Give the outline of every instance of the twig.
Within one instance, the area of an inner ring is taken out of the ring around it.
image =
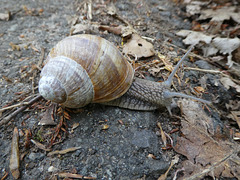
[[[89,0],[87,4],[88,8],[87,17],[91,22],[92,18],[92,0]]]
[[[13,105],[0,109],[0,113],[5,111],[6,110],[18,107],[25,105],[29,105],[29,102],[21,102],[21,103]]]
[[[196,68],[188,67],[184,67],[184,70],[192,70],[202,72],[211,73],[216,74],[220,74],[224,76],[229,76],[227,75],[222,72],[218,70],[214,70],[204,69]]]
[[[41,49],[41,55],[37,64],[37,68],[39,69],[40,68],[41,69],[43,62],[45,54],[45,50],[42,46]]]
[[[7,123],[8,122],[15,116],[19,113],[26,109],[28,106],[41,99],[42,97],[39,93],[37,96],[32,99],[28,102],[28,105],[25,105],[21,107],[6,117],[1,120],[0,122],[0,126]]]
[[[58,173],[57,175],[62,178],[69,178],[84,179],[97,179],[94,177],[89,177],[77,174],[69,173]]]

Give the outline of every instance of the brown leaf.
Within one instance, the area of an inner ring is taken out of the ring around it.
[[[237,92],[240,92],[240,86],[233,82],[230,78],[226,77],[222,77],[220,80],[222,84],[223,84],[225,88],[229,89],[231,87],[235,88]]]
[[[46,110],[43,114],[43,116],[39,122],[38,125],[55,125],[58,123],[54,122],[54,120],[52,118],[52,112],[54,107],[52,106]]]
[[[192,101],[182,100],[182,112],[185,117],[181,122],[183,136],[178,138],[176,146],[174,148],[177,152],[186,156],[188,160],[184,161],[182,165],[184,166],[185,171],[184,178],[194,179],[198,179],[202,178],[207,175],[214,177],[240,177],[240,168],[239,170],[240,157],[237,155],[239,151],[239,145],[230,142],[223,133],[227,133],[227,131],[224,126],[221,122],[207,116],[205,112],[200,108],[196,102]]]
[[[131,55],[138,58],[145,57],[149,57],[154,55],[154,50],[153,45],[149,42],[143,39],[138,35],[137,34],[133,34],[130,40],[124,45],[123,49],[123,53],[130,55]]]
[[[240,111],[231,111],[231,114],[233,118],[237,123],[240,130]]]

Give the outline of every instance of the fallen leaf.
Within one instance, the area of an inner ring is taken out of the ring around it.
[[[186,8],[186,13],[187,11],[188,15],[192,16],[191,15],[199,14],[201,11],[201,7],[205,5],[205,6],[209,4],[209,1],[203,2],[205,1],[192,1],[189,3],[187,3]]]
[[[240,39],[236,37],[237,38],[225,38],[215,37],[212,35],[207,35],[202,32],[198,32],[187,30],[181,30],[175,34],[179,35],[178,36],[184,37],[186,38],[182,41],[186,44],[189,45],[193,45],[200,44],[200,42],[206,43],[204,45],[200,47],[203,50],[204,56],[209,56],[214,55],[218,52],[219,52],[225,55],[226,54],[228,54],[227,58],[228,60],[227,65],[230,67],[232,67],[233,63],[232,58],[232,52],[240,47]]]
[[[129,37],[133,34],[136,33],[136,30],[134,29],[130,26],[123,26],[122,29],[122,33],[121,31],[122,35],[123,38],[128,38]]]
[[[230,7],[223,7],[219,9],[213,10],[215,9],[210,9],[202,10],[201,13],[201,17],[200,15],[199,20],[203,20],[206,19],[211,18],[211,21],[219,21],[223,22],[225,20],[230,20],[231,17],[234,21],[240,23],[240,12],[237,11],[237,7],[233,6]]]
[[[213,46],[214,46],[221,52],[219,53],[228,54],[227,60],[228,59],[227,65],[230,67],[233,65],[232,56],[232,52],[238,48],[240,47],[240,39],[238,38],[223,38],[217,37],[213,39]]]
[[[231,87],[235,88],[237,92],[240,92],[240,86],[233,82],[230,78],[226,77],[222,77],[220,80],[221,83],[223,84],[225,88],[229,89]]]
[[[233,118],[237,123],[240,130],[240,111],[231,111],[231,114]]]
[[[240,101],[236,99],[234,100],[229,100],[229,102],[225,104],[225,105],[228,110],[232,110],[235,111],[240,109]]]
[[[138,58],[145,57],[149,57],[154,55],[154,50],[153,45],[149,42],[143,39],[138,35],[137,34],[133,34],[130,40],[125,44],[124,45],[123,49],[123,53],[130,55],[131,55]]]
[[[72,26],[70,31],[73,32],[70,34],[75,35],[73,34],[77,34],[84,33],[82,34],[89,33],[92,31],[92,27],[90,25],[86,24],[77,24],[73,26]]]
[[[186,37],[183,41],[185,44],[190,45],[194,45],[200,43],[198,42],[203,42],[207,44],[208,44],[212,41],[213,35],[207,35],[202,32],[197,32],[189,30],[181,30],[175,34],[177,34],[177,35],[182,37]]]
[[[183,135],[177,138],[177,142],[174,147],[175,151],[185,156],[189,160],[185,160],[182,164],[185,169],[183,179],[200,179],[206,176],[210,176],[214,178],[223,177],[233,177],[240,178],[240,167],[239,169],[240,158],[238,155],[240,146],[236,143],[232,143],[228,138],[230,137],[223,133],[228,133],[228,129],[224,127],[221,121],[213,117],[209,117],[199,106],[195,101],[182,100],[181,105],[182,114],[185,118],[181,120],[182,127],[181,130]]]
[[[42,126],[47,125],[55,125],[58,123],[54,122],[54,120],[52,118],[52,114],[54,106],[52,106],[49,108],[44,112],[42,117],[38,124],[39,125],[44,125]]]

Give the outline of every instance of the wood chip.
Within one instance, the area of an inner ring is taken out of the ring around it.
[[[19,137],[18,130],[15,126],[13,133],[11,149],[10,163],[9,167],[12,175],[14,178],[14,179],[18,179],[20,176],[19,166],[20,166],[19,148]]]

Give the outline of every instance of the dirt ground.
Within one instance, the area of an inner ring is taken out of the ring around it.
[[[67,111],[71,117],[69,121],[66,117],[53,144],[52,138],[56,132],[57,125],[42,126],[38,124],[44,115],[45,110],[50,107],[49,103],[41,99],[0,127],[0,171],[0,177],[4,176],[6,172],[10,173],[9,164],[13,129],[17,127],[20,134],[20,179],[53,179],[57,177],[59,172],[68,172],[98,179],[106,180],[115,179],[124,180],[141,179],[154,180],[167,171],[173,157],[176,153],[171,147],[165,151],[157,123],[160,122],[164,131],[170,132],[181,127],[180,120],[181,114],[178,106],[172,110],[175,116],[171,117],[165,108],[154,111],[135,111],[97,104],[91,104],[83,108],[77,113]],[[50,49],[59,41],[73,32],[72,28],[79,18],[83,20],[88,18],[85,9],[85,1],[73,1],[69,0],[59,1],[39,1],[21,0],[17,1],[1,0],[0,5],[0,13],[11,12],[11,18],[7,21],[0,21],[0,103],[2,107],[19,103],[26,97],[33,98],[38,92],[38,84],[40,71],[37,66],[42,67],[41,59],[46,57]],[[113,4],[121,18],[129,22],[140,35],[153,39],[154,49],[167,56],[172,60],[176,57],[180,57],[185,53],[180,49],[187,49],[181,38],[175,35],[178,30],[191,28],[191,19],[187,18],[184,5],[179,3],[166,0],[136,1],[130,1],[116,0]],[[237,93],[233,88],[227,89],[222,85],[215,86],[216,81],[221,75],[192,71],[185,71],[184,76],[184,83],[187,77],[189,82],[175,89],[187,93],[187,88],[192,88],[200,84],[199,80],[203,75],[207,76],[207,92],[201,98],[213,101],[215,109],[209,108],[215,113],[211,114],[221,123],[229,125],[225,116],[228,112],[224,105],[231,100],[239,100]],[[92,25],[125,25],[126,22],[107,13],[110,2],[98,0],[93,2]],[[93,34],[103,37],[121,48],[122,36],[101,30],[98,26],[93,26],[78,32]],[[26,130],[32,131],[29,138],[40,142],[47,147],[51,146],[52,151],[76,147],[78,150],[61,155],[48,156],[48,152],[31,143],[27,147]],[[213,69],[219,68],[201,59],[197,58],[193,61],[186,60],[183,65],[192,67],[207,66]],[[163,71],[163,77],[153,77],[146,69],[136,75],[142,74],[149,79],[157,81],[162,80],[168,75],[168,71]],[[182,167],[179,163],[170,172],[167,179],[173,179],[175,171]],[[171,133],[174,143],[182,132]],[[147,62],[158,58],[154,56],[150,58],[144,58],[139,61]],[[0,115],[2,118],[13,112],[9,110]],[[5,179],[14,179],[10,174]],[[181,156],[181,160],[187,159],[185,156]],[[55,124],[59,124],[59,117]],[[154,154],[154,158],[149,157]]]

